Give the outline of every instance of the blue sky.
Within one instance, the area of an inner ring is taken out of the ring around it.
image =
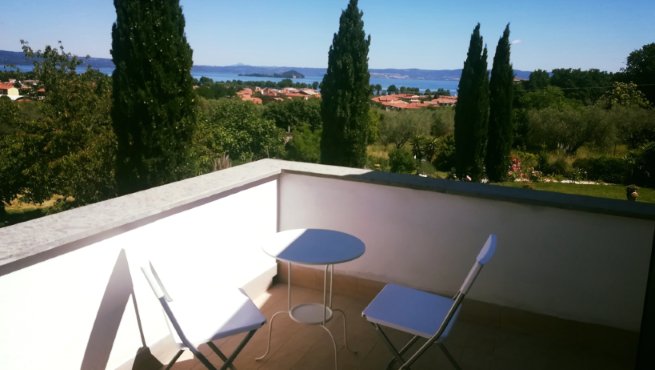
[[[372,38],[369,56],[369,67],[377,68],[457,69],[463,66],[471,32],[478,21],[490,55],[489,66],[505,24],[510,23],[512,46],[511,59],[515,69],[525,70],[563,68],[599,69],[609,71],[617,71],[624,67],[627,55],[632,51],[655,41],[655,0],[554,0],[542,1],[520,0],[449,0],[417,0],[411,1],[359,0],[359,7],[364,13],[365,30]],[[186,19],[186,35],[194,53],[194,63],[198,65],[231,65],[239,63],[255,65],[313,67],[325,67],[333,35],[338,29],[338,17],[347,4],[347,0],[313,0],[307,1],[275,0],[180,0]],[[67,51],[83,56],[110,57],[112,23],[116,20],[113,0],[0,0],[0,50],[20,50],[19,39],[26,39],[35,50],[62,41]]]

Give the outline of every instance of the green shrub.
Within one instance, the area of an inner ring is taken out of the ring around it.
[[[368,155],[367,158],[367,168],[372,169],[377,171],[390,172],[390,166],[389,159],[375,156]]]
[[[511,156],[510,162],[510,166],[508,169],[508,178],[514,180],[519,180],[517,179],[535,181],[540,178],[541,174],[538,170],[539,162],[539,157],[532,153],[518,151],[514,151]]]
[[[450,134],[445,136],[438,139],[436,144],[435,153],[435,158],[432,164],[437,170],[444,171],[448,171],[452,170],[455,166],[455,148],[454,135]]]
[[[604,157],[590,158],[582,158],[574,160],[573,167],[580,172],[586,174],[586,179],[621,184],[625,183],[631,171],[631,166],[624,158],[610,157]]]
[[[414,173],[416,170],[416,162],[411,152],[402,148],[394,148],[389,154],[389,159],[391,172],[400,173]]]
[[[320,140],[321,130],[319,129],[313,131],[308,123],[299,123],[294,129],[291,137],[286,146],[285,158],[289,160],[314,163],[319,163],[320,157]]]
[[[570,177],[574,175],[573,170],[565,158],[561,157],[556,158],[555,160],[551,161],[546,154],[543,153],[539,155],[538,162],[538,166],[540,171],[545,175],[553,176],[558,177]]]
[[[655,142],[650,142],[639,149],[631,153],[630,159],[633,163],[631,181],[638,185],[651,187],[655,186]]]

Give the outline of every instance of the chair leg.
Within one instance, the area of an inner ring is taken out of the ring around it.
[[[213,350],[215,354],[217,354],[220,359],[225,363],[226,363],[228,359],[223,353],[214,343],[210,341],[211,342],[207,342],[207,345]]]
[[[233,362],[239,354],[255,333],[257,329],[255,329],[248,332],[248,333],[235,349],[229,357],[225,356],[216,345],[212,342],[207,343],[210,348],[224,361],[224,363],[220,370],[229,369],[235,369]]]
[[[393,362],[395,360],[399,361],[402,365],[405,361],[402,357],[401,353],[397,350],[387,335],[383,330],[380,325],[373,323],[372,322],[373,325],[380,334],[384,340],[384,342],[393,355],[394,357],[388,365],[387,368],[389,368]],[[406,344],[406,346],[404,348],[408,346]]]
[[[405,363],[403,363],[399,370],[405,369],[409,369],[410,366],[431,346],[436,343],[432,339],[425,342]],[[437,344],[449,361],[454,367],[457,370],[461,370],[461,369],[450,352],[447,349],[443,343],[437,343]]]
[[[438,343],[439,348],[440,348],[451,363],[456,370],[461,370],[461,368],[456,361],[450,352],[443,343]]]
[[[165,369],[168,370],[170,370],[175,363],[177,361],[184,351],[183,349],[180,349],[176,354],[171,360],[168,364]]]
[[[193,352],[195,358],[196,358],[209,370],[216,370],[215,366],[203,355],[200,351],[193,348],[189,348],[189,350]]]

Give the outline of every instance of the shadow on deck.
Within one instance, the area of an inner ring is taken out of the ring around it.
[[[464,303],[458,322],[445,343],[463,369],[573,369],[578,370],[627,369],[634,368],[638,337],[637,333],[559,319],[469,300]],[[276,317],[272,338],[271,352],[262,362],[254,359],[265,352],[270,319],[275,312],[287,309],[287,287],[285,282],[279,282],[268,289],[270,296],[261,307],[269,322],[257,332],[234,364],[240,369],[334,369],[333,350],[327,332],[316,326],[307,326],[296,323],[285,315]],[[391,356],[383,342],[370,324],[361,317],[361,312],[371,299],[370,295],[355,296],[335,294],[333,307],[345,310],[347,317],[349,346],[357,353],[350,352],[345,348],[340,314],[327,324],[334,335],[338,349],[338,369],[384,369]],[[439,349],[434,346],[411,368],[418,369],[452,368]],[[317,302],[322,300],[322,291],[293,285],[293,302]],[[201,370],[205,367],[194,359],[179,360],[173,369]],[[219,346],[229,351],[240,341],[238,337],[218,342]],[[208,348],[202,348],[213,363],[220,366],[221,362]],[[393,339],[400,341],[410,339],[406,334],[390,331]]]

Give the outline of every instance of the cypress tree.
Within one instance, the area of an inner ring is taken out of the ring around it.
[[[494,58],[490,81],[490,105],[487,149],[485,161],[487,174],[490,181],[498,182],[506,179],[510,161],[510,152],[513,141],[512,110],[513,96],[513,70],[510,61],[509,23],[499,41]]]
[[[191,72],[192,62],[192,51],[184,34],[185,20],[178,0],[114,0],[117,16],[112,28],[112,55],[115,68],[112,76],[113,88],[111,117],[117,140],[116,177],[119,193],[125,194],[185,178],[191,174],[189,153],[195,119],[195,107]]]
[[[363,167],[366,162],[366,152],[369,118],[370,76],[368,68],[368,54],[370,42],[370,35],[366,37],[362,18],[363,14],[358,8],[357,0],[350,0],[348,7],[341,13],[339,31],[334,35],[332,44],[329,50],[327,72],[321,83],[321,115],[323,122],[323,127],[320,146],[321,150],[321,163],[357,167]]]
[[[483,174],[483,166],[486,141],[488,116],[489,82],[487,67],[487,48],[483,46],[483,40],[480,34],[480,24],[478,23],[472,33],[468,52],[458,87],[458,100],[455,110],[455,151],[456,173],[459,178],[463,178],[468,175],[475,181],[480,180]]]

